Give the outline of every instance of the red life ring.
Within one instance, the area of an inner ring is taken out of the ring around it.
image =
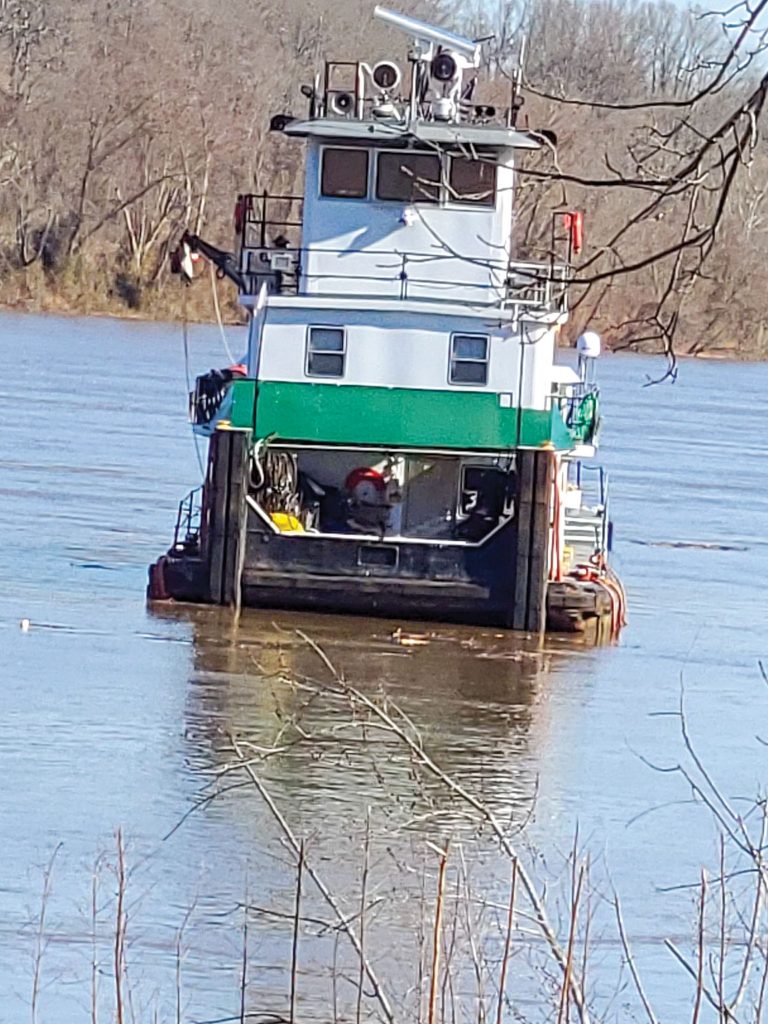
[[[371,467],[357,467],[349,473],[345,481],[345,490],[355,499],[363,505],[377,506],[386,499],[387,484],[382,474]]]
[[[383,475],[379,472],[370,467],[357,467],[349,473],[345,481],[345,489],[349,491],[353,491],[359,483],[365,480],[370,481],[378,490],[383,491],[387,488]]]

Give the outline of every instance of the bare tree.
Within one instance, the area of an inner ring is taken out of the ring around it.
[[[267,129],[271,113],[295,110],[300,90],[325,56],[392,56],[402,50],[402,39],[370,17],[373,0],[333,6],[325,0],[264,0],[256,25],[251,2],[169,1],[160,12],[150,0],[87,0],[74,6],[61,0],[0,0],[0,291],[24,289],[43,298],[49,289],[77,307],[101,295],[106,303],[172,308],[172,293],[161,294],[169,246],[184,226],[226,240],[230,237],[232,196],[247,190],[296,191],[300,172],[300,150]],[[552,216],[572,207],[585,210],[586,245],[575,275],[573,332],[592,320],[614,346],[650,346],[694,352],[714,346],[757,352],[763,344],[768,298],[747,287],[752,269],[766,254],[764,173],[768,154],[762,131],[767,83],[764,71],[766,0],[743,0],[720,14],[702,14],[663,0],[505,0],[446,6],[431,0],[411,0],[405,6],[421,17],[448,20],[486,42],[490,99],[505,100],[526,38],[524,119],[532,130],[553,130],[558,139],[519,167],[515,234],[520,251],[546,257],[552,248]]]

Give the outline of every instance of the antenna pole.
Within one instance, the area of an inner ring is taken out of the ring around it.
[[[520,49],[517,68],[514,80],[515,90],[515,94],[519,96],[522,86],[526,47],[526,37],[522,36],[520,45]]]
[[[509,114],[509,127],[515,127],[520,107],[522,104],[521,95],[526,46],[526,37],[522,35],[520,47],[518,62],[512,81],[511,92],[511,104]]]

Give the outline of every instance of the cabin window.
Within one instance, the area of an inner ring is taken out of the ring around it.
[[[324,148],[322,155],[321,194],[325,197],[352,198],[363,199],[367,197],[368,187],[368,150],[362,149]]]
[[[346,343],[344,328],[330,327],[310,327],[308,331],[307,346],[306,372],[308,376],[327,377],[342,377],[344,373]]]
[[[453,334],[451,338],[449,374],[449,383],[456,384],[483,385],[487,383],[488,377],[489,351],[489,336],[472,334]]]
[[[404,151],[402,152],[383,152],[378,155],[377,172],[376,195],[378,199],[399,201],[403,202],[438,203],[440,196],[441,164],[439,155]]]
[[[491,207],[495,206],[496,190],[496,164],[488,161],[472,160],[455,155],[450,162],[448,189],[448,201]]]

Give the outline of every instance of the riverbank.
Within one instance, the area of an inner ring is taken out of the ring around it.
[[[0,312],[23,314],[50,314],[68,317],[101,317],[160,325],[187,322],[202,325],[217,323],[210,276],[203,274],[187,287],[179,281],[166,282],[163,289],[153,288],[145,293],[139,305],[129,305],[114,287],[98,288],[95,283],[50,287],[36,274],[34,288],[27,282],[21,284],[8,280],[0,283]],[[700,343],[687,344],[680,340],[676,345],[676,357],[704,360],[747,362],[768,362],[768,344],[758,341],[747,348],[735,344],[701,349]],[[222,321],[227,326],[243,326],[246,322],[242,308],[237,304],[231,284],[214,279]],[[649,342],[635,348],[611,347],[610,332],[602,336],[607,350],[647,355],[661,355],[661,349]]]
[[[52,314],[71,317],[95,316],[152,323],[177,322],[183,319],[200,324],[216,322],[216,311],[212,289],[215,285],[222,318],[226,324],[244,324],[243,310],[239,307],[231,283],[218,281],[213,275],[203,274],[189,286],[184,286],[180,279],[167,280],[140,288],[126,275],[73,271],[68,274],[49,277],[42,267],[36,265],[0,280],[0,310],[13,313]]]

